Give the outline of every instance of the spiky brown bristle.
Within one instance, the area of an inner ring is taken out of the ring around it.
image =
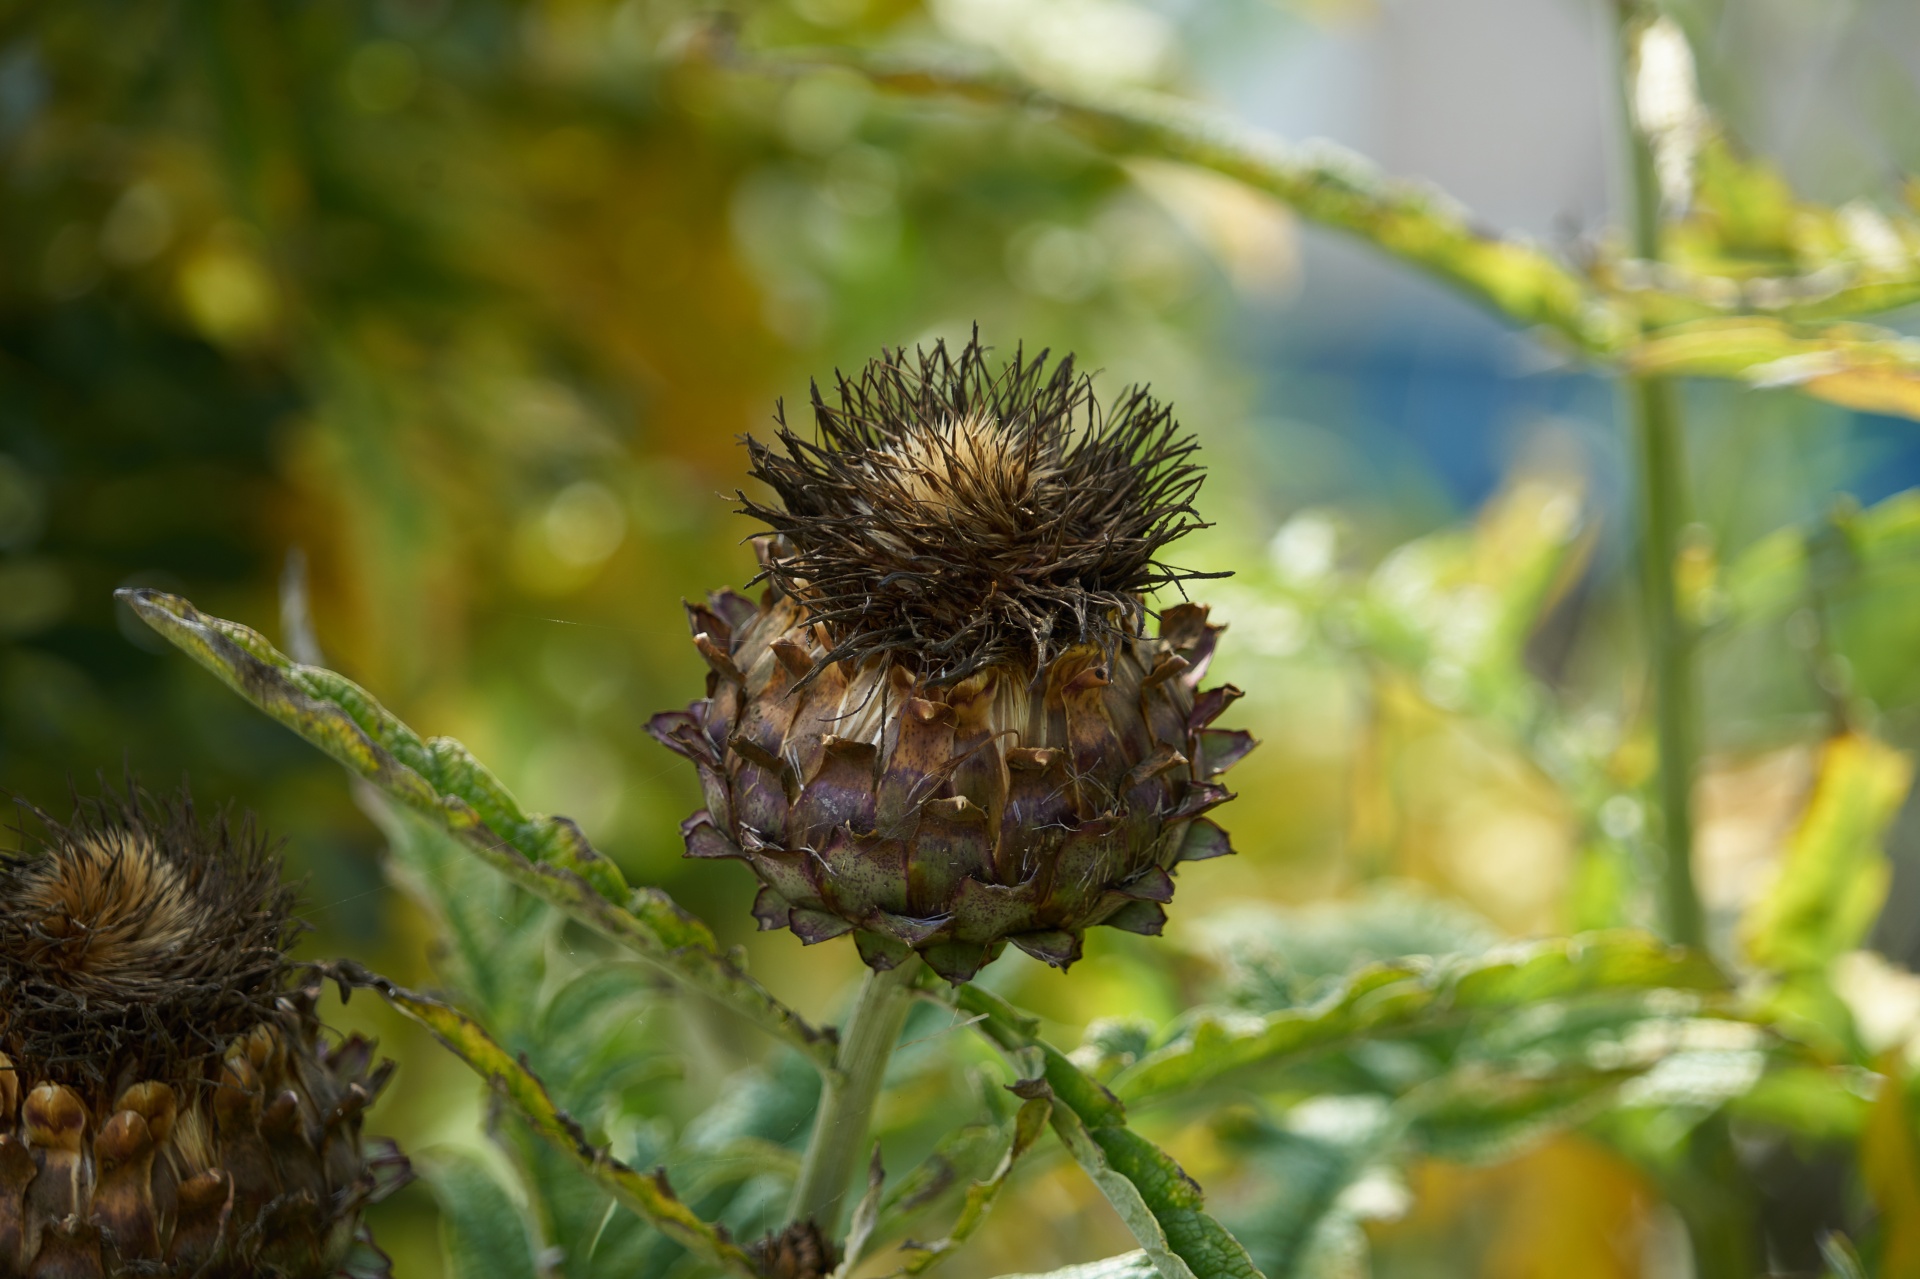
[[[0,857],[0,1052],[35,1065],[43,1077],[93,1095],[131,1078],[190,1080],[238,1034],[272,1017],[290,967],[285,952],[300,928],[292,919],[293,894],[281,886],[279,860],[248,819],[200,821],[186,792],[161,802],[129,786],[128,794],[78,800],[73,818],[63,824],[32,808],[22,851]]]
[[[1204,474],[1190,459],[1198,446],[1144,387],[1127,388],[1104,409],[1070,355],[1049,367],[1047,351],[1028,361],[1021,350],[995,373],[976,335],[955,358],[940,341],[909,358],[903,348],[871,361],[855,380],[837,375],[835,404],[813,387],[817,440],[799,439],[779,413],[778,449],[749,439],[750,473],[773,489],[779,504],[767,506],[741,495],[744,513],[764,522],[775,534],[763,549],[765,579],[800,600],[833,641],[820,665],[884,655],[934,684],[951,684],[992,665],[1014,665],[1032,672],[1074,643],[1111,643],[1143,633],[1143,594],[1173,583],[1214,575],[1168,567],[1157,558],[1166,544],[1203,525],[1191,505]]]
[[[770,1234],[750,1246],[750,1254],[760,1275],[765,1279],[825,1279],[834,1271],[837,1261],[836,1250],[828,1237],[812,1218],[791,1223],[782,1231]]]

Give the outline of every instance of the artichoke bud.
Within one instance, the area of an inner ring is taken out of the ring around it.
[[[406,1161],[385,1144],[362,1140],[362,1115],[392,1073],[363,1037],[328,1041],[317,1016],[319,979],[306,980],[285,953],[299,931],[277,857],[248,821],[201,823],[186,795],[161,803],[133,791],[82,802],[69,824],[40,815],[26,851],[0,857],[0,1278],[148,1276],[373,1276],[386,1268],[360,1220],[361,1210],[408,1179]]]
[[[771,506],[741,496],[744,511],[770,528],[755,543],[766,588],[758,602],[729,590],[687,607],[695,646],[710,667],[705,698],[651,721],[653,735],[696,765],[708,806],[682,824],[688,857],[745,860],[762,883],[754,911],[762,929],[789,928],[807,944],[852,932],[865,963],[886,970],[916,952],[948,981],[966,981],[1008,942],[1061,969],[1078,959],[1085,928],[1102,924],[1149,936],[1161,932],[1178,864],[1232,852],[1224,831],[1203,815],[1232,796],[1217,779],[1255,744],[1246,733],[1212,727],[1239,690],[1200,687],[1221,629],[1191,602],[1166,608],[1148,635],[1146,593],[1207,575],[1162,564],[1160,549],[1201,524],[1191,505],[1203,475],[1169,410],[1137,387],[1103,408],[1069,357],[1049,367],[1045,353],[991,370],[976,337],[956,358],[944,347],[880,357],[829,397],[813,388],[814,440],[780,426],[775,446],[748,440],[752,474],[774,492]]]

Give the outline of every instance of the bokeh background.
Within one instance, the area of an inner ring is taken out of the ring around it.
[[[1511,717],[1524,684],[1618,753],[1623,788],[1644,774],[1623,453],[1608,386],[1436,287],[1224,180],[1153,163],[1115,164],[1037,116],[881,95],[845,71],[756,74],[702,56],[715,16],[681,0],[311,0],[282,4],[67,1],[8,6],[0,34],[0,787],[48,805],[123,770],[260,812],[308,883],[309,954],[350,954],[407,982],[432,985],[430,928],[381,874],[383,839],[332,764],[229,694],[112,604],[114,587],[154,584],[278,637],[291,556],[325,657],[422,730],[464,739],[531,808],[571,814],[634,881],[661,884],[750,952],[756,974],[807,1012],[831,1017],[855,963],[850,949],[752,934],[746,870],[682,862],[676,823],[699,802],[691,775],[643,733],[647,716],[696,696],[704,668],[687,642],[678,601],[749,577],[740,435],[768,431],[775,402],[888,346],[965,337],[1074,354],[1106,390],[1149,381],[1203,442],[1212,470],[1186,563],[1238,574],[1208,594],[1232,626],[1221,661],[1263,746],[1232,778],[1243,797],[1224,813],[1242,855],[1183,879],[1181,916],[1237,901],[1305,911],[1382,882],[1417,884],[1499,935],[1565,932],[1608,901],[1639,910],[1633,860],[1602,864],[1560,790],[1474,716]],[[988,51],[1045,84],[1170,87],[1292,138],[1323,137],[1444,187],[1486,220],[1579,254],[1607,226],[1616,145],[1609,20],[1597,0],[795,0],[738,5],[727,19],[740,46],[897,42]],[[1837,639],[1793,612],[1717,634],[1708,648],[1702,881],[1722,930],[1757,890],[1803,800],[1837,680],[1899,745],[1920,745],[1911,646],[1920,622],[1896,568]],[[1902,0],[1681,4],[1706,91],[1736,134],[1814,199],[1874,203],[1920,163],[1920,10]],[[1423,1166],[1410,1203],[1369,1228],[1379,1273],[1430,1274],[1434,1255],[1460,1256],[1460,1274],[1654,1275],[1676,1248],[1641,1174],[1603,1146],[1573,1135],[1491,1168]],[[1920,432],[1783,393],[1690,386],[1699,517],[1689,551],[1708,574],[1785,524],[1836,519],[1920,481]],[[1129,940],[1104,939],[1070,980],[1010,958],[1000,981],[1073,1033],[1095,1017],[1177,1011],[1182,977]],[[377,1027],[407,1063],[377,1122],[415,1149],[476,1140],[479,1089],[431,1047],[357,1002],[341,1018]],[[1031,1192],[1062,1264],[1125,1247],[1110,1212],[1069,1176]],[[1392,679],[1348,643],[1365,599],[1425,616],[1438,647]],[[417,1186],[381,1209],[380,1235],[406,1277],[442,1274],[434,1198]],[[1448,652],[1476,652],[1514,592],[1535,605],[1494,679]],[[1028,1235],[986,1237],[956,1275],[1042,1267]],[[1878,940],[1897,959],[1920,947],[1904,866]],[[1604,838],[1631,847],[1638,810],[1608,806]]]

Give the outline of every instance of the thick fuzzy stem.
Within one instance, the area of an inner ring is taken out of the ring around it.
[[[836,1077],[826,1082],[798,1180],[795,1185],[789,1215],[795,1221],[813,1220],[829,1234],[835,1234],[844,1212],[844,1199],[855,1169],[865,1163],[872,1115],[886,1070],[909,1008],[918,958],[911,958],[888,971],[867,973],[857,1003],[843,1028]]]

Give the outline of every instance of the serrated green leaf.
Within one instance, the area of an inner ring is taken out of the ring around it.
[[[538,1279],[534,1252],[520,1208],[482,1160],[461,1151],[437,1151],[414,1159],[439,1203],[443,1245],[449,1279]]]
[[[1174,1181],[1161,1169],[1148,1167],[1149,1180],[1144,1185],[1127,1172],[1112,1166],[1105,1143],[1097,1141],[1070,1107],[1059,1107],[1050,1115],[1053,1128],[1077,1163],[1093,1180],[1142,1248],[1160,1279],[1197,1279],[1196,1273],[1177,1250],[1167,1231],[1166,1214],[1188,1211],[1189,1195],[1177,1192]],[[1143,1159],[1129,1159],[1137,1174]],[[1161,1201],[1157,1205],[1148,1201],[1149,1192]]]
[[[464,845],[439,826],[368,788],[360,796],[362,807],[387,836],[387,875],[428,915],[440,946],[435,957],[436,971],[496,1033],[510,1040],[525,1038],[537,1013],[539,994],[547,974],[547,949],[562,916],[543,902],[523,892],[466,852]]]
[[[1347,1201],[1349,1188],[1374,1162],[1387,1154],[1396,1130],[1390,1111],[1381,1106],[1369,1117],[1340,1126],[1340,1133],[1299,1131],[1256,1116],[1228,1112],[1215,1125],[1223,1146],[1247,1161],[1249,1173],[1230,1223],[1263,1270],[1274,1279],[1302,1279],[1324,1273],[1329,1262],[1365,1249],[1357,1215]],[[1322,1098],[1320,1107],[1336,1106],[1349,1099]]]
[[[1203,1012],[1187,1025],[1181,1037],[1121,1072],[1113,1082],[1114,1091],[1131,1102],[1197,1087],[1239,1070],[1279,1066],[1372,1036],[1402,1034],[1465,1021],[1476,1015],[1590,994],[1664,988],[1719,990],[1726,982],[1709,961],[1637,932],[1609,932],[1508,947],[1482,955],[1448,961],[1404,960],[1364,969],[1315,1005],[1258,1016],[1228,1011]]]
[[[1821,209],[1792,219],[1796,234],[1812,241],[1794,246],[1804,273],[1744,287],[1741,269],[1720,254],[1694,254],[1696,263],[1735,274],[1668,271],[1668,288],[1610,278],[1600,271],[1585,280],[1528,243],[1481,233],[1452,201],[1426,188],[1388,178],[1361,157],[1318,148],[1299,150],[1193,101],[1142,91],[1070,92],[1029,82],[1007,68],[852,48],[810,49],[800,61],[763,65],[791,75],[832,63],[895,93],[962,98],[1036,112],[1119,160],[1170,161],[1213,171],[1282,200],[1306,218],[1356,234],[1377,249],[1462,291],[1523,327],[1547,327],[1589,357],[1617,361],[1631,374],[1741,378],[1762,385],[1792,384],[1808,394],[1850,407],[1920,417],[1920,345],[1895,331],[1818,321],[1905,305],[1920,296],[1920,224],[1877,216],[1877,229],[1862,237],[1853,227],[1861,213]],[[1759,183],[1737,197],[1746,207],[1755,204]]]
[[[661,1014],[651,968],[600,958],[568,977],[556,973],[559,912],[515,887],[472,856],[446,830],[372,792],[361,799],[389,836],[389,875],[431,915],[442,943],[435,967],[508,1048],[544,1082],[557,1104],[591,1128],[636,1133],[622,1117],[650,1111],[634,1094],[680,1069],[652,1020]],[[608,1279],[648,1271],[657,1251],[684,1255],[643,1221],[620,1208],[608,1191],[509,1113],[496,1123],[494,1133],[512,1160],[540,1240],[565,1252],[556,1272],[570,1279]],[[739,1169],[729,1178],[697,1159],[683,1180],[694,1203],[720,1183],[738,1183],[753,1173]],[[666,1147],[636,1152],[642,1164],[667,1161]],[[701,1215],[716,1215],[701,1202]],[[817,1072],[800,1068],[817,1083]],[[763,1156],[752,1168],[768,1167]]]
[[[910,1276],[924,1273],[965,1242],[985,1219],[989,1210],[1020,1159],[1032,1145],[1046,1125],[1051,1111],[1051,1103],[1047,1098],[1037,1097],[1023,1102],[1010,1127],[1007,1147],[999,1163],[990,1176],[969,1186],[958,1219],[944,1238],[928,1243],[902,1245],[908,1257],[902,1271]]]
[[[1455,1072],[1407,1097],[1402,1105],[1407,1126],[1406,1141],[1424,1154],[1457,1162],[1483,1162],[1510,1157],[1548,1133],[1571,1126],[1609,1102],[1623,1083],[1639,1076],[1638,1070],[1597,1070],[1575,1065],[1536,1075],[1471,1069]]]
[[[1732,1102],[1729,1109],[1736,1119],[1781,1128],[1818,1141],[1841,1142],[1857,1140],[1868,1121],[1871,1104],[1868,1072],[1854,1067],[1777,1065],[1762,1076],[1749,1091]]]
[[[1679,268],[1673,285],[1705,294],[1693,272],[1707,277],[1722,306],[1737,298],[1744,306],[1807,318],[1836,317],[1898,308],[1920,297],[1920,224],[1910,215],[1856,203],[1839,209],[1798,199],[1772,162],[1742,154],[1717,127],[1709,132],[1697,155],[1695,197],[1685,216],[1667,225],[1663,239],[1668,261]]]
[[[878,1237],[897,1238],[907,1235],[914,1223],[938,1205],[954,1197],[959,1188],[990,1177],[1005,1152],[1007,1141],[1006,1125],[982,1122],[966,1124],[943,1135],[928,1156],[890,1187],[876,1233]]]
[[[341,979],[377,992],[398,1010],[420,1024],[477,1072],[540,1138],[594,1180],[607,1193],[667,1237],[713,1266],[753,1279],[755,1271],[746,1253],[708,1222],[701,1220],[675,1195],[662,1170],[650,1176],[634,1170],[589,1143],[578,1125],[555,1103],[542,1081],[496,1042],[477,1022],[450,1006],[347,965],[335,968]]]
[[[1210,949],[1219,953],[1227,971],[1222,1001],[1252,1012],[1268,1013],[1312,1003],[1359,969],[1411,955],[1446,957],[1483,953],[1499,942],[1499,934],[1487,921],[1458,903],[1405,889],[1389,888],[1348,901],[1318,902],[1306,908],[1243,907],[1207,920]]]
[[[663,1273],[672,1260],[685,1261],[686,1252],[632,1212],[563,1153],[533,1132],[528,1125],[509,1113],[499,1125],[498,1136],[509,1151],[521,1179],[538,1203],[542,1236],[555,1262],[541,1279],[625,1279],[630,1275]]]
[[[425,741],[360,688],[335,672],[295,664],[251,628],[203,614],[184,598],[141,587],[117,593],[136,615],[276,720],[322,749],[394,800],[454,834],[474,853],[520,887],[785,1040],[824,1069],[832,1069],[834,1041],[771,996],[722,953],[710,929],[655,889],[629,890],[616,867],[590,845],[575,824],[563,817],[525,815],[498,781],[458,743],[444,737]]]
[[[1127,1127],[1122,1102],[1034,1033],[1034,1021],[978,985],[963,985],[955,995],[960,1009],[979,1016],[981,1030],[1018,1060],[1037,1056],[1054,1104],[1050,1117],[1054,1130],[1130,1228],[1163,1279],[1263,1279],[1243,1246],[1203,1208],[1203,1191],[1172,1157]]]

